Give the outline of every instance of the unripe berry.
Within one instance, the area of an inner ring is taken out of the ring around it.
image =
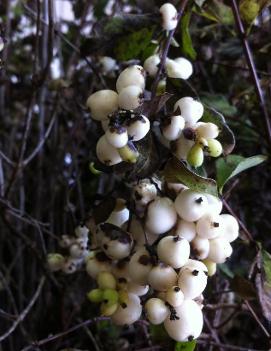
[[[230,244],[227,240],[222,237],[217,237],[217,238],[210,240],[210,249],[208,257],[208,259],[216,263],[220,264],[225,262],[231,255],[233,250]]]
[[[165,298],[166,300],[171,306],[176,307],[180,306],[183,303],[184,299],[184,295],[179,286],[173,286],[168,290],[167,290]]]
[[[178,214],[181,218],[187,221],[193,222],[199,220],[206,212],[208,207],[208,203],[207,199],[203,194],[195,192],[189,189],[185,190],[183,190],[177,197],[175,200],[175,207]]]
[[[106,138],[109,144],[116,148],[120,148],[126,145],[128,141],[128,136],[127,129],[123,127],[121,127],[109,126],[105,133]]]
[[[208,270],[208,276],[210,276],[210,277],[214,275],[216,272],[217,264],[214,262],[208,259],[204,259],[202,262],[205,264]]]
[[[92,118],[99,121],[106,119],[108,115],[117,110],[118,108],[118,95],[115,91],[106,89],[105,90],[101,90],[91,94],[87,100],[87,106],[90,110]]]
[[[109,144],[105,135],[103,135],[98,141],[96,147],[96,152],[98,160],[108,166],[111,166],[119,163],[123,161],[117,150]]]
[[[146,313],[146,316],[150,323],[154,325],[158,325],[164,322],[167,317],[169,314],[169,310],[164,301],[158,298],[151,298],[146,301],[144,308]]]
[[[185,299],[193,299],[200,295],[204,290],[207,284],[207,273],[208,271],[206,266],[202,263],[198,261],[200,263],[195,263],[195,260],[190,260],[186,265],[182,267],[179,273],[178,281],[178,285],[181,289],[184,295]]]
[[[208,239],[212,239],[217,237],[223,235],[223,220],[221,216],[220,215],[216,215],[208,214],[209,215],[205,215],[199,219],[196,225],[196,230],[198,235],[203,238]]]
[[[142,139],[146,136],[150,129],[150,122],[148,118],[143,115],[139,115],[135,117],[130,119],[127,123],[128,134],[130,137],[132,141],[138,141]]]
[[[171,141],[177,140],[180,136],[185,125],[185,121],[184,118],[180,115],[176,115],[169,118],[167,118],[161,128],[163,136],[168,140]]]
[[[154,201],[150,203],[148,207],[147,212],[146,228],[151,232],[155,234],[161,234],[166,232],[173,228],[176,222],[177,218],[177,214],[173,202],[169,198],[165,197],[157,197]],[[161,222],[161,217],[163,219]]]
[[[149,273],[152,268],[152,262],[151,258],[149,254],[146,250],[145,248],[141,248],[131,257],[128,268],[129,269],[129,273],[131,280],[140,285],[146,285],[148,282],[148,277]]]
[[[141,88],[138,86],[134,85],[130,85],[122,89],[120,93],[119,94],[118,103],[121,108],[128,110],[133,110],[140,106],[142,103],[143,92]]]
[[[196,167],[196,168],[201,166],[203,164],[204,158],[204,153],[201,146],[199,144],[195,144],[190,150],[187,156],[187,161],[191,166]]]
[[[181,219],[179,219],[175,230],[175,235],[176,235],[185,239],[189,242],[190,242],[195,238],[196,234],[196,227],[195,223]]]
[[[65,260],[64,256],[60,255],[62,254],[54,253],[52,253],[47,255],[47,264],[49,268],[50,271],[54,272],[59,270],[63,267]]]
[[[186,264],[189,258],[190,252],[190,246],[188,241],[178,236],[167,236],[160,240],[157,247],[157,253],[160,260],[165,263],[175,268],[179,268]]]
[[[101,289],[95,289],[91,290],[88,294],[87,292],[87,297],[90,301],[94,303],[98,303],[102,302],[103,298],[103,290]]]
[[[196,133],[198,138],[213,139],[215,139],[219,134],[219,129],[217,125],[213,123],[210,122],[206,123],[202,122],[198,122],[196,126]]]
[[[142,312],[142,308],[139,297],[134,294],[130,293],[128,295],[128,299],[127,303],[123,303],[119,305],[116,311],[111,317],[114,324],[119,325],[130,325],[137,321],[140,317]]]
[[[202,117],[204,110],[203,106],[200,102],[195,100],[191,97],[185,97],[180,99],[175,103],[174,107],[174,111],[176,111],[179,109],[186,122],[187,126],[194,126],[198,120]]]
[[[237,239],[237,238],[239,234],[239,225],[237,220],[232,215],[228,214],[223,214],[219,215],[221,216],[223,223],[223,235],[225,239],[229,242],[232,242]]]
[[[121,72],[117,80],[116,84],[116,88],[119,94],[124,88],[125,88],[129,86],[134,85],[138,87],[143,91],[145,87],[145,76],[143,67],[138,65],[134,65],[129,67],[128,67]]]
[[[209,244],[209,240],[198,236],[197,235],[191,243],[192,251],[196,257],[196,258],[201,260],[206,258],[208,257],[210,245]]]
[[[164,30],[170,31],[176,28],[178,22],[177,19],[177,11],[175,7],[171,4],[169,3],[165,3],[160,7],[160,11],[162,18],[162,26]]]
[[[99,273],[98,272],[97,279],[97,283],[100,289],[116,289],[116,280],[112,273],[104,271]]]
[[[207,151],[209,156],[213,157],[217,157],[221,155],[223,151],[222,145],[221,144],[218,140],[214,139],[208,139],[208,144]]]
[[[109,317],[113,315],[117,310],[118,306],[119,306],[118,303],[115,303],[111,305],[105,304],[107,303],[102,303],[100,307],[100,310],[101,316]]]
[[[166,330],[170,337],[176,341],[182,342],[186,341],[190,341],[199,337],[201,333],[203,326],[203,315],[201,309],[195,301],[191,300],[185,300],[182,305],[176,308],[176,315],[170,314],[164,322],[164,326]]]
[[[109,288],[105,288],[103,291],[103,302],[108,305],[106,306],[111,306],[118,302],[119,298],[119,296],[118,292],[114,289]]]
[[[158,71],[158,66],[160,63],[160,59],[159,55],[155,54],[147,58],[144,62],[144,68],[147,73],[152,77],[155,77]]]
[[[148,277],[148,281],[150,285],[154,290],[163,291],[167,291],[169,288],[177,283],[177,278],[178,278],[177,274],[173,268],[171,266],[163,264],[164,263],[159,263],[159,264],[153,267],[149,273]]]
[[[122,160],[129,163],[136,163],[139,156],[139,154],[136,148],[132,142],[128,142],[124,147],[117,149],[118,151],[118,153]]]

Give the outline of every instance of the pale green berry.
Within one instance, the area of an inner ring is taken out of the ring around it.
[[[221,155],[223,151],[222,145],[221,144],[218,140],[214,139],[208,139],[208,144],[207,151],[209,155],[209,156],[213,157],[217,157]]]
[[[119,296],[118,292],[114,289],[110,289],[108,288],[103,290],[103,303],[105,303],[109,306],[111,306],[118,302],[119,298]]]
[[[136,163],[137,160],[139,156],[139,154],[137,150],[132,142],[128,142],[126,146],[117,149],[120,156],[123,161],[130,163]]]
[[[116,311],[119,305],[117,304],[119,303],[115,303],[111,305],[107,305],[109,304],[103,302],[100,307],[101,315],[102,316],[108,317],[114,314]]]
[[[103,290],[101,289],[94,289],[92,290],[87,293],[87,297],[91,302],[95,303],[99,303],[103,301]]]
[[[50,270],[51,271],[56,271],[60,270],[63,266],[65,261],[65,259],[61,254],[55,253],[50,253],[52,254],[48,254],[47,259],[47,263]]]
[[[199,144],[195,144],[190,150],[187,157],[187,160],[190,165],[194,167],[199,167],[203,164],[204,158],[204,154],[202,148]]]
[[[100,289],[115,289],[116,287],[116,280],[112,273],[108,272],[99,272],[97,278],[97,283]]]
[[[208,259],[204,259],[202,262],[204,263],[208,270],[208,276],[213,276],[216,272],[217,264],[214,262]]]

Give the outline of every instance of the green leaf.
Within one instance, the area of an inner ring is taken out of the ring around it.
[[[223,3],[222,1],[218,0],[209,0],[204,2],[202,6],[197,8],[197,13],[204,17],[205,17],[213,21],[226,25],[230,25],[234,23],[234,19],[233,14],[231,8]]]
[[[270,253],[264,250],[262,250],[262,254],[263,266],[265,274],[266,283],[271,287],[271,257]]]
[[[151,42],[153,34],[153,28],[143,28],[140,30],[132,33],[126,36],[121,38],[116,45],[115,50],[116,58],[121,61],[125,61],[133,59],[140,59],[144,60],[151,55],[152,55],[156,47],[156,45]]]
[[[259,14],[261,10],[261,8],[260,4],[258,0],[241,0],[239,6],[241,17],[243,20],[249,24],[251,24]]]
[[[187,12],[183,17],[181,21],[181,26],[182,46],[182,50],[184,54],[188,57],[194,61],[197,55],[195,50],[194,49],[192,41],[190,34],[189,27],[191,16],[191,11],[189,12]]]
[[[202,177],[188,169],[184,162],[180,161],[175,157],[168,161],[165,167],[164,172],[165,180],[169,182],[176,183],[181,183],[185,185],[191,189],[197,192],[205,193],[210,194],[217,197],[218,196],[217,187],[215,180],[208,178]]]
[[[217,125],[220,131],[218,138],[218,139],[221,143],[223,147],[223,151],[224,155],[228,155],[233,149],[235,145],[235,138],[233,133],[227,124],[222,114],[216,110],[205,105],[204,114],[201,120],[203,122],[211,122]]]
[[[228,100],[224,95],[220,94],[215,94],[205,93],[201,98],[202,102],[207,105],[210,106],[221,113],[226,116],[231,116],[237,113],[237,111],[236,107],[230,104]]]
[[[193,351],[195,349],[196,345],[196,340],[192,340],[194,341],[184,342],[176,342],[174,351]]]
[[[221,194],[224,186],[230,179],[245,170],[258,165],[265,161],[268,157],[261,155],[254,156],[247,158],[237,155],[230,155],[225,158],[221,158],[216,161],[217,184],[220,194]]]

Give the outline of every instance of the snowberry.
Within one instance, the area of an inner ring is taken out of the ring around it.
[[[162,25],[163,29],[168,31],[172,30],[176,28],[178,22],[177,19],[177,11],[175,7],[171,4],[169,3],[165,3],[160,7],[160,11],[162,18]]]
[[[148,252],[147,252],[145,248],[142,248],[137,251],[134,254],[131,258],[128,267],[129,273],[131,280],[140,285],[146,285],[148,282],[148,277],[149,273],[152,268],[152,260]]]
[[[184,79],[184,80],[188,79],[191,75],[193,71],[193,69],[191,63],[187,60],[183,58],[179,58],[179,62],[175,60],[167,59],[166,60],[166,65],[165,63],[167,76],[171,78]],[[180,61],[182,60],[183,62]]]
[[[190,260],[186,265],[182,267],[179,273],[178,280],[178,285],[181,289],[184,295],[185,299],[193,299],[201,294],[204,290],[207,284],[207,276],[208,272],[207,268],[203,263],[199,262],[201,264],[196,264]]]
[[[106,138],[109,144],[116,148],[120,148],[126,145],[128,141],[128,136],[127,129],[121,126],[116,127],[114,126],[110,126],[109,124],[109,126],[105,133]]]
[[[181,57],[177,57],[179,58],[175,58],[174,61],[181,66],[182,77],[181,78],[186,80],[187,79],[192,75],[193,71],[193,67],[190,61],[185,58]]]
[[[159,264],[153,267],[149,273],[148,277],[148,281],[151,287],[155,290],[162,291],[166,291],[172,286],[176,284],[177,280],[177,274],[174,269],[170,266],[162,263],[159,263]]]
[[[165,237],[159,241],[157,248],[157,253],[160,260],[165,263],[175,268],[179,268],[186,264],[189,258],[190,252],[190,246],[188,241],[178,236],[170,236]]]
[[[223,235],[223,220],[221,216],[212,214],[209,214],[205,215],[199,219],[196,225],[196,230],[198,235],[203,238],[208,239],[212,239],[219,236]]]
[[[77,226],[75,229],[75,235],[79,238],[88,238],[89,230],[86,226],[82,224],[82,225]]]
[[[96,279],[97,275],[102,271],[106,271],[110,272],[111,268],[111,262],[109,258],[102,252],[98,252],[94,254],[95,255],[90,254],[86,261],[86,270],[89,275],[94,279]]]
[[[187,124],[187,125],[192,126],[202,117],[204,110],[203,106],[200,102],[195,100],[191,97],[185,97],[180,99],[175,103],[174,107],[174,111],[180,110],[181,114],[185,120]]]
[[[139,180],[137,184],[133,187],[133,198],[134,196],[136,202],[140,202],[141,204],[146,205],[151,201],[154,200],[157,194],[157,190],[155,184],[151,183],[152,182],[148,179],[141,179],[143,180]]]
[[[66,259],[62,267],[62,271],[67,274],[71,274],[73,273],[77,270],[78,266],[81,262],[82,261],[75,258],[70,257]]]
[[[110,215],[105,222],[108,223],[110,223],[116,226],[121,227],[124,223],[128,221],[129,217],[129,213],[130,213],[127,207],[126,206],[126,201],[120,198],[117,198],[116,201],[116,205],[113,211],[112,211]]]
[[[129,282],[127,286],[127,291],[134,294],[138,296],[142,296],[147,294],[149,290],[149,285],[140,285],[133,282]]]
[[[173,286],[168,290],[167,291],[165,297],[166,300],[171,306],[176,307],[180,306],[183,303],[184,299],[184,295],[179,286]]]
[[[196,144],[194,145],[193,145],[189,152],[187,156],[187,161],[191,166],[196,167],[196,168],[201,166],[203,164],[204,158],[204,153],[201,146],[202,145]]]
[[[127,110],[131,110],[135,109],[141,105],[142,101],[142,96],[143,92],[141,88],[139,86],[135,85],[130,85],[124,88],[123,88],[119,94],[118,103],[120,107]]]
[[[236,240],[239,234],[239,225],[237,220],[232,215],[228,214],[222,214],[221,216],[223,223],[223,230],[224,228],[223,234],[224,238],[229,242]]]
[[[106,75],[117,69],[117,65],[116,60],[111,57],[106,56],[99,58],[99,62],[100,64],[102,69],[102,73]]]
[[[59,270],[63,267],[65,260],[65,259],[61,254],[55,253],[50,253],[52,254],[48,254],[47,259],[47,263],[50,270],[50,271],[54,272]]]
[[[196,126],[196,133],[198,138],[213,139],[215,139],[219,134],[219,129],[217,125],[213,123],[210,122],[206,123],[202,122],[198,122]]]
[[[209,249],[210,245],[209,244],[209,240],[198,236],[196,236],[191,243],[192,250],[195,255],[197,259],[202,259],[200,260],[207,258],[209,253]]]
[[[209,241],[210,245],[209,256],[208,254],[208,259],[216,263],[220,264],[225,262],[227,258],[231,256],[233,250],[230,244],[225,238],[221,237],[216,238]]]
[[[188,187],[181,183],[169,183],[167,182],[166,184],[168,189],[171,190],[172,190],[177,194],[183,190],[186,189],[188,189]]]
[[[127,121],[127,124],[128,134],[132,141],[138,141],[142,139],[146,136],[150,129],[150,122],[148,118],[143,115],[139,115],[135,117],[134,117]]]
[[[145,76],[143,67],[138,65],[134,65],[129,67],[128,67],[121,72],[117,80],[116,84],[116,88],[119,94],[124,88],[125,88],[132,85],[132,86],[136,86],[142,90],[140,91],[143,91],[145,87]]]
[[[87,106],[90,110],[92,118],[99,121],[106,119],[109,114],[117,110],[118,108],[118,95],[115,91],[107,89],[104,89],[91,94],[87,100]]]
[[[116,289],[116,280],[112,273],[104,271],[100,272],[99,272],[97,276],[97,283],[100,289]]]
[[[206,197],[208,201],[208,208],[206,214],[217,215],[218,215],[221,213],[223,205],[223,202],[218,198],[214,196],[209,194],[205,194]]]
[[[180,115],[176,115],[166,119],[163,124],[161,128],[162,129],[162,133],[165,138],[170,141],[177,140],[180,136],[185,124],[185,122],[184,118]]]
[[[175,200],[175,207],[178,214],[181,218],[187,221],[196,221],[200,219],[205,213],[206,212],[208,207],[208,203],[207,199],[203,194],[195,192],[189,189],[185,190],[183,190],[177,197]]]
[[[218,140],[214,139],[207,139],[208,143],[207,151],[209,156],[213,157],[217,157],[221,155],[223,151],[222,145],[221,144]]]
[[[67,235],[62,235],[62,236],[59,242],[60,247],[65,248],[66,248],[70,247],[73,242],[74,242],[74,238],[71,237]]]
[[[79,258],[84,256],[85,254],[86,248],[85,248],[80,245],[76,243],[75,243],[71,245],[69,249],[70,253],[70,256],[73,258]]]
[[[182,160],[186,160],[189,152],[191,148],[194,144],[194,141],[186,139],[182,133],[181,135],[177,140],[172,143],[171,147],[172,151],[178,159]]]
[[[120,303],[116,311],[111,317],[113,322],[117,325],[128,325],[132,324],[140,318],[142,312],[142,308],[139,297],[137,295],[130,293],[128,293],[128,299],[127,303]]]
[[[182,305],[175,309],[175,313],[171,313],[164,322],[164,326],[166,330],[170,337],[176,341],[180,341],[182,342],[186,341],[190,341],[199,337],[201,333],[203,326],[203,315],[201,309],[197,303],[192,300],[185,300]]]
[[[109,126],[110,121],[111,120],[107,118],[107,119],[102,120],[101,123],[102,128],[104,132],[106,132]]]
[[[117,150],[109,144],[105,135],[101,136],[97,143],[96,148],[96,153],[98,160],[106,165],[111,166],[119,163],[123,161],[119,154]]]
[[[155,54],[147,58],[144,62],[144,68],[147,73],[152,77],[153,77],[157,74],[158,70],[158,66],[160,63],[160,59],[159,55]]]
[[[112,272],[115,277],[119,279],[120,278],[125,278],[126,281],[128,281],[129,277],[128,265],[129,263],[129,258],[126,258],[122,260],[118,260],[112,267]]]
[[[149,204],[147,211],[146,228],[151,232],[155,234],[161,234],[166,232],[170,230],[175,225],[177,218],[176,210],[175,210],[173,202],[169,198],[165,197],[157,197],[154,201]]]
[[[105,253],[109,258],[114,259],[122,259],[126,257],[130,254],[132,248],[132,244],[133,244],[132,238],[127,232],[121,231],[118,232],[117,229],[113,229],[112,232],[112,236],[106,234],[106,235],[102,240],[102,248]],[[102,230],[104,230],[104,229],[107,224],[108,223],[104,223]]]
[[[195,223],[181,219],[179,219],[177,223],[175,231],[175,235],[179,236],[185,239],[189,242],[193,240],[196,235],[196,227]]]
[[[151,298],[146,301],[144,308],[146,313],[147,318],[151,324],[156,325],[163,323],[169,314],[169,310],[164,301],[159,298]]]

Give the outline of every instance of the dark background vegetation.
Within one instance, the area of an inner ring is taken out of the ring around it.
[[[65,349],[88,350],[173,350],[175,346],[158,328],[150,328],[142,321],[128,328],[120,329],[113,326],[107,321],[93,320],[99,311],[85,300],[85,294],[94,284],[84,271],[68,276],[48,272],[46,265],[46,254],[58,249],[57,239],[63,234],[72,234],[75,226],[89,214],[96,196],[112,188],[112,177],[108,186],[109,176],[97,177],[89,171],[89,162],[95,159],[94,150],[99,131],[91,120],[85,106],[86,97],[92,92],[105,86],[114,87],[115,78],[103,76],[100,70],[98,57],[104,55],[117,57],[121,68],[127,66],[127,61],[142,62],[153,50],[151,39],[161,40],[158,10],[163,1],[141,0],[116,0],[111,2],[111,14],[105,14],[106,0],[92,1],[83,0],[69,1],[75,18],[69,22],[55,13],[58,0],[22,1],[1,0],[0,5],[0,28],[5,47],[1,53],[0,92],[0,350],[60,350]],[[237,8],[247,34],[241,38],[237,20],[233,15],[234,1],[190,1],[186,7],[186,24],[181,21],[174,38],[181,46],[170,48],[170,57],[184,56],[194,61],[194,74],[189,83],[169,81],[169,92],[182,96],[195,91],[202,100],[224,114],[236,137],[235,154],[250,156],[258,154],[270,155],[271,137],[267,127],[271,104],[271,16],[267,1],[242,1]],[[270,256],[258,249],[260,244],[266,251],[270,250],[271,217],[270,164],[268,159],[264,164],[233,179],[226,187],[224,194],[229,211],[234,211],[242,223],[241,236],[234,244],[234,254],[228,263],[220,267],[216,276],[210,279],[205,296],[205,325],[202,337],[198,341],[197,350],[270,350]],[[249,44],[253,56],[249,62],[245,54],[244,45]],[[215,177],[214,162],[210,167],[209,175]],[[51,65],[58,65],[57,73],[52,74]],[[256,23],[251,21],[258,14]],[[255,62],[256,72],[251,66]],[[120,16],[116,22],[114,15]]]

